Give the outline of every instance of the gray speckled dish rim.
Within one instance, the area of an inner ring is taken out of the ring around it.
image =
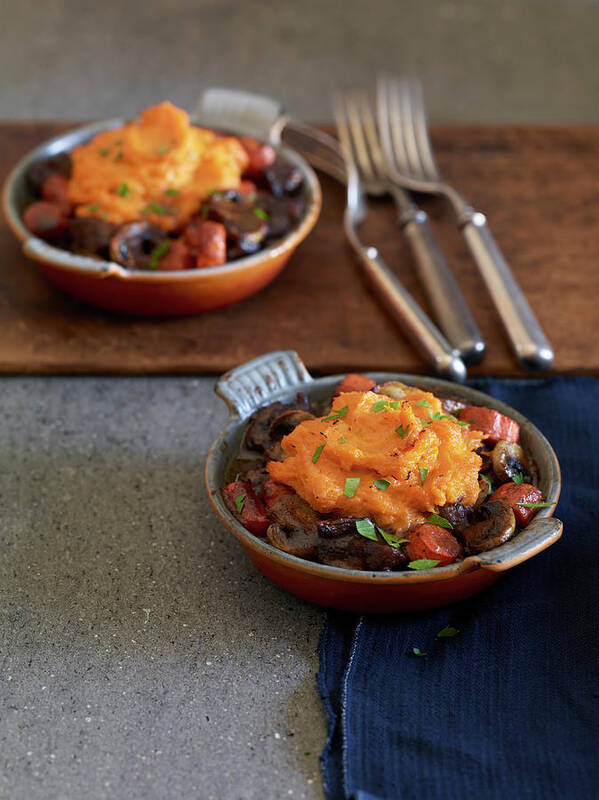
[[[228,510],[222,496],[223,477],[238,447],[248,419],[257,408],[273,401],[291,399],[298,391],[317,398],[326,396],[344,375],[334,375],[313,379],[295,351],[275,351],[248,362],[224,374],[216,383],[215,392],[227,402],[231,416],[210,448],[205,467],[205,481],[208,494],[219,517],[241,542],[245,542],[253,549],[262,551],[270,559],[294,569],[327,579],[359,583],[407,584],[446,580],[482,568],[496,572],[503,572],[544,550],[560,538],[564,525],[552,515],[561,491],[561,472],[555,452],[543,434],[523,415],[508,405],[478,390],[433,377],[381,372],[363,373],[377,381],[398,380],[465,401],[469,404],[489,406],[516,420],[520,426],[523,444],[534,459],[539,471],[541,488],[546,501],[554,504],[550,507],[540,509],[528,526],[509,542],[482,554],[469,556],[451,565],[413,572],[390,572],[355,570],[320,564],[285,553],[247,531]]]
[[[23,243],[24,253],[29,257],[72,271],[103,276],[111,275],[123,280],[153,283],[191,280],[199,274],[206,276],[222,273],[233,275],[263,261],[265,257],[276,257],[296,247],[314,224],[314,214],[318,214],[321,203],[321,192],[318,178],[307,162],[296,151],[284,146],[276,147],[277,153],[300,169],[307,187],[307,199],[306,208],[299,224],[284,237],[256,253],[219,266],[174,271],[154,270],[150,271],[129,270],[114,262],[75,254],[48,244],[38,237],[32,236],[22,221],[22,208],[30,193],[26,183],[26,169],[36,160],[66,152],[89,140],[99,132],[121,127],[127,120],[122,117],[89,124],[53,137],[29,152],[18,161],[5,180],[3,191],[3,208],[11,229]]]

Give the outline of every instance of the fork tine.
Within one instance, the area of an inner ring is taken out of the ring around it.
[[[407,92],[409,97],[411,110],[411,115],[416,144],[419,155],[419,159],[423,169],[424,176],[429,180],[440,181],[440,174],[434,158],[431,146],[427,123],[422,87],[419,81],[412,80],[407,85]]]
[[[409,173],[418,179],[425,178],[423,166],[421,162],[414,127],[414,121],[410,93],[409,82],[402,79],[395,79],[392,81],[393,95],[397,98],[398,118],[399,125],[402,133],[409,166]]]
[[[366,92],[360,92],[355,94],[356,103],[359,107],[359,112],[363,130],[374,171],[374,175],[375,179],[384,179],[386,172],[385,161],[380,142],[369,96]]]
[[[335,92],[332,97],[333,110],[339,141],[343,152],[346,158],[353,163],[355,163],[355,156],[352,145],[352,139],[349,130],[344,99],[341,93]]]
[[[398,170],[398,165],[393,146],[389,108],[389,101],[387,87],[387,81],[385,77],[381,75],[377,78],[376,97],[376,108],[378,128],[382,150],[388,166],[394,170]]]
[[[370,156],[364,133],[363,127],[358,106],[358,102],[359,93],[352,94],[348,93],[345,97],[346,107],[350,132],[353,140],[354,150],[357,156],[357,162],[363,181],[367,182],[376,180],[376,176]]]
[[[401,123],[401,112],[399,104],[399,96],[393,81],[389,77],[381,81],[379,112],[379,125],[383,139],[387,146],[388,156],[399,172],[407,175],[411,174],[411,166]]]

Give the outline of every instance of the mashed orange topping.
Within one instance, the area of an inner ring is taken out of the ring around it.
[[[478,475],[482,459],[473,451],[480,446],[481,434],[459,424],[452,418],[438,419],[444,415],[440,400],[432,394],[413,387],[405,387],[405,397],[401,401],[371,392],[353,392],[341,394],[333,400],[332,419],[325,418],[304,421],[281,441],[286,458],[281,462],[270,461],[266,467],[273,478],[290,486],[317,511],[359,518],[370,517],[380,526],[400,534],[423,521],[438,507],[459,501],[466,505],[474,504],[479,492]],[[360,480],[355,493],[351,498],[352,481],[346,489],[347,478]],[[325,443],[318,455],[318,448]]]
[[[138,120],[98,134],[88,143],[71,151],[72,175],[67,194],[77,216],[96,216],[117,224],[144,219],[166,230],[171,230],[181,225],[197,210],[201,202],[215,189],[239,188],[242,173],[248,162],[248,156],[238,139],[219,135],[190,124],[188,113],[167,102],[143,110]]]

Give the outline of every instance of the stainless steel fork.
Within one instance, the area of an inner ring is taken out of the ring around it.
[[[344,150],[350,152],[359,172],[363,189],[370,196],[386,196],[391,194],[396,204],[398,223],[406,237],[418,269],[419,276],[435,318],[447,339],[466,363],[476,363],[481,359],[485,349],[484,341],[446,260],[431,230],[426,213],[416,205],[407,193],[389,177],[385,156],[380,145],[379,135],[368,93],[364,91],[350,91],[339,95],[338,102],[344,103],[347,126],[338,127]]]
[[[382,144],[393,176],[407,190],[443,195],[451,203],[473,259],[477,265],[502,322],[516,356],[526,369],[547,369],[553,363],[553,350],[488,228],[484,214],[474,210],[458,192],[443,181],[435,162],[429,138],[422,93],[419,82],[382,77],[377,84],[377,110]]]
[[[343,143],[349,141],[349,123],[342,97],[334,95],[333,104],[336,122],[345,157],[347,180],[347,202],[344,217],[344,228],[348,240],[359,259],[365,273],[377,295],[408,338],[439,374],[461,382],[466,378],[466,369],[463,361],[442,334],[422,310],[381,257],[375,247],[363,245],[359,237],[358,228],[368,215],[368,207],[364,197],[358,172],[350,149],[344,148]]]

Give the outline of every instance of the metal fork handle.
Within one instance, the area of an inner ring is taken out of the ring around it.
[[[484,214],[474,211],[470,211],[463,215],[460,225],[472,256],[477,265],[503,324],[515,354],[524,367],[528,369],[548,369],[552,364],[554,356],[552,348],[494,239],[487,224]]]
[[[479,362],[485,351],[485,343],[460,289],[430,227],[427,213],[420,209],[414,208],[409,212],[399,216],[399,221],[413,254],[425,292],[437,322],[447,339],[465,363],[471,364]]]
[[[364,271],[372,287],[392,317],[415,347],[439,375],[462,383],[466,377],[466,369],[464,363],[440,332],[432,323],[379,255],[376,248],[362,246],[355,242],[351,243],[361,262]]]

